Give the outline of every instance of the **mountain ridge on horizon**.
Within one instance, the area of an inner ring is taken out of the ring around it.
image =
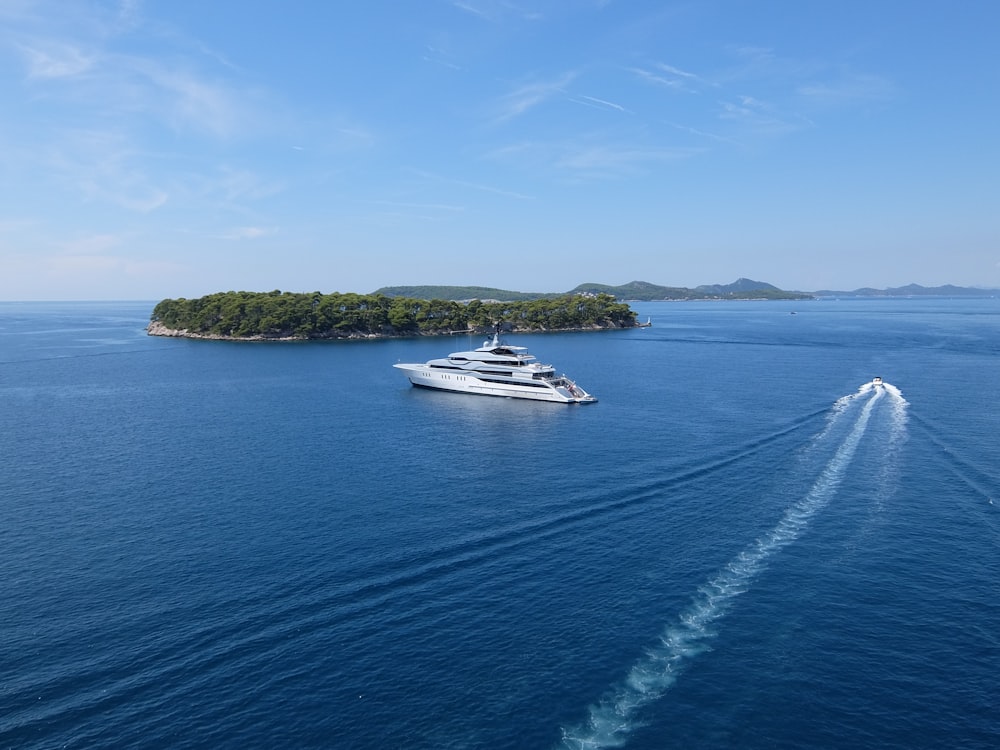
[[[414,286],[388,286],[377,289],[373,294],[429,299],[434,298],[447,300],[492,299],[503,301],[519,301],[574,294],[610,294],[621,300],[651,301],[668,300],[747,299],[793,300],[843,296],[864,297],[961,296],[989,296],[1000,295],[1000,289],[946,285],[927,287],[912,283],[904,286],[879,289],[864,287],[849,291],[822,290],[813,292],[787,291],[768,283],[741,277],[733,283],[702,285],[693,288],[664,286],[638,280],[619,285],[611,285],[587,282],[565,292],[522,292],[489,287],[436,285]]]
[[[965,287],[948,284],[931,287],[927,287],[913,283],[898,287],[890,287],[883,289],[864,287],[849,291],[819,290],[811,293],[815,297],[837,296],[882,297],[944,296],[994,296],[1000,293],[1000,289],[984,287]]]

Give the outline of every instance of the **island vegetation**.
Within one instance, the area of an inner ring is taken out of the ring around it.
[[[489,287],[475,286],[420,285],[392,286],[379,288],[372,294],[383,294],[389,297],[404,297],[429,300],[434,299],[460,301],[470,301],[474,299],[485,301],[528,301],[561,297],[574,292],[522,292]]]
[[[222,292],[195,299],[164,299],[152,311],[149,333],[157,335],[237,339],[328,339],[439,334],[492,329],[498,321],[510,330],[524,331],[623,328],[636,327],[636,312],[609,294],[563,295],[558,297],[523,301],[488,302],[475,299],[465,303],[452,300],[393,297],[382,294],[328,293],[296,293],[277,290],[270,292]]]

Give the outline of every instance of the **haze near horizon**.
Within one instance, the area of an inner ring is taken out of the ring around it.
[[[567,290],[587,281],[616,285],[636,280],[690,288],[748,277],[789,290],[884,288],[910,284],[1000,287],[999,155],[994,134],[998,111],[1000,5],[983,1],[808,4],[784,2],[651,3],[616,0],[429,0],[423,3],[303,3],[291,9],[277,3],[11,0],[0,4],[0,81],[7,105],[0,126],[3,173],[0,189],[0,300],[189,298],[224,290],[361,292],[394,285],[474,285],[524,291]]]

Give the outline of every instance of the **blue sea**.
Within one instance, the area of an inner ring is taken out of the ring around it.
[[[1000,300],[984,298],[655,303],[632,305],[649,329],[510,336],[599,398],[598,404],[566,406],[413,389],[392,363],[423,361],[482,343],[467,337],[302,343],[242,343],[153,338],[144,332],[154,302],[0,303],[0,748],[545,748],[998,748],[1000,737]]]

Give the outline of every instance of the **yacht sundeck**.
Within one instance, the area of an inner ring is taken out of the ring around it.
[[[447,358],[433,359],[424,364],[399,363],[392,366],[404,371],[413,386],[474,394],[548,401],[560,403],[593,403],[596,399],[563,374],[557,375],[553,366],[537,363],[526,347],[508,345],[500,340],[499,325],[491,341],[487,340],[475,350],[451,353]]]

